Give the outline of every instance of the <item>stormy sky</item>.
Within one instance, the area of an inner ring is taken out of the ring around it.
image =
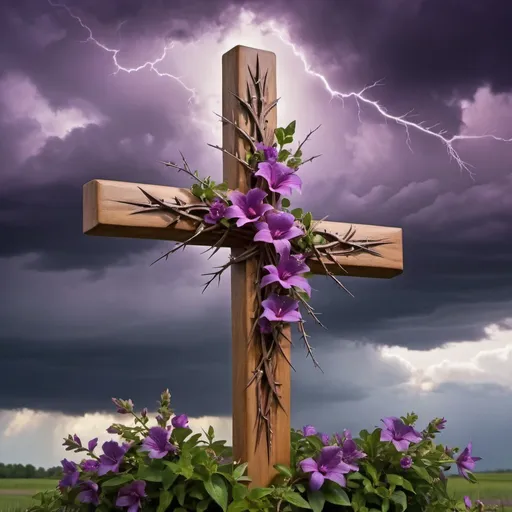
[[[0,11],[0,461],[53,465],[63,457],[59,439],[69,432],[91,437],[111,423],[110,396],[130,397],[140,406],[153,406],[161,390],[170,387],[176,411],[189,413],[197,427],[213,422],[222,437],[230,438],[231,380],[229,276],[202,296],[203,273],[228,258],[224,250],[208,261],[197,247],[150,268],[150,263],[170,247],[166,242],[93,238],[82,235],[81,185],[96,178],[190,187],[190,181],[158,164],[158,160],[176,160],[181,150],[202,174],[221,178],[221,154],[206,143],[221,143],[221,127],[213,112],[221,112],[221,55],[238,44],[274,51],[277,55],[278,121],[281,126],[296,118],[299,139],[321,123],[305,152],[324,155],[301,169],[305,194],[293,198],[293,204],[334,220],[403,227],[405,274],[392,280],[345,279],[354,299],[319,277],[313,280],[313,306],[321,312],[328,331],[311,328],[316,354],[325,373],[315,370],[298,343],[293,352],[292,421],[296,427],[313,422],[323,431],[376,427],[383,415],[400,415],[414,409],[424,423],[435,416],[446,416],[449,427],[441,439],[452,446],[472,441],[482,469],[512,467],[512,445],[508,435],[512,418],[512,144],[495,139],[512,139],[512,70],[510,66],[512,6],[507,0],[343,0],[246,1],[238,0],[68,0],[65,8],[53,0],[3,0]],[[310,72],[324,74],[331,89],[347,93],[380,82],[363,94],[389,113],[444,134],[442,138],[394,123],[370,104],[333,98],[322,80]],[[454,136],[495,135],[452,142],[453,148],[468,167],[462,170],[444,142]]]

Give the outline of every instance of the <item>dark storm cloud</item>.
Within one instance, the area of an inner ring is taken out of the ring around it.
[[[153,81],[148,95],[143,75],[113,76],[112,56],[91,44],[80,44],[89,34],[63,9],[50,7],[46,2],[10,0],[0,7],[1,80],[11,71],[28,77],[52,108],[68,108],[80,100],[102,114],[103,121],[76,129],[64,138],[48,138],[39,153],[24,159],[16,144],[41,128],[36,121],[12,120],[7,110],[1,112],[0,155],[3,171],[12,177],[0,187],[0,257],[18,258],[36,253],[35,266],[40,272],[87,268],[97,273],[114,265],[128,265],[130,256],[153,248],[160,242],[85,238],[81,233],[81,186],[90,179],[103,178],[162,184],[162,172],[154,161],[169,144],[191,156],[202,151],[202,144],[185,132],[190,116],[187,91],[166,81]],[[330,348],[348,339],[426,349],[451,341],[481,339],[484,327],[509,315],[512,245],[506,233],[512,219],[511,187],[507,162],[488,151],[479,161],[485,172],[475,188],[458,173],[448,172],[447,154],[436,156],[435,142],[413,135],[415,154],[411,156],[402,138],[393,159],[368,171],[337,176],[322,195],[304,199],[317,215],[363,223],[405,226],[405,274],[391,281],[346,280],[356,299],[315,278],[313,303],[330,329],[324,345]],[[121,49],[127,66],[136,64],[138,37],[195,40],[213,24],[227,28],[236,18],[226,10],[231,6],[248,5],[260,15],[290,22],[292,37],[321,56],[319,64],[340,64],[339,83],[359,88],[375,79],[386,78],[386,86],[371,92],[394,112],[406,112],[413,106],[423,120],[441,122],[444,129],[457,130],[462,117],[459,105],[447,105],[453,94],[472,96],[478,86],[488,83],[497,91],[510,91],[512,84],[505,29],[509,30],[512,7],[508,1],[480,3],[478,7],[456,0],[394,2],[321,0],[292,2],[232,2],[216,0],[159,2],[99,1],[69,3],[101,36],[101,40]],[[146,331],[127,332],[122,349],[119,335],[84,340],[78,333],[66,344],[37,342],[21,301],[11,314],[17,325],[28,326],[19,340],[0,333],[1,408],[29,407],[79,413],[101,409],[106,396],[123,395],[145,404],[167,386],[192,414],[229,414],[229,324],[211,331],[211,316],[202,311],[202,321],[175,324],[178,314],[169,307],[169,323]],[[298,403],[363,399],[371,389],[346,377],[341,390],[298,382]],[[68,282],[54,280],[51,294],[62,315],[73,317],[73,304],[63,304],[58,297],[69,286],[81,287],[82,281],[67,276]],[[186,265],[174,265],[166,298],[170,305],[181,300],[173,285]],[[167,343],[165,338],[202,339],[206,330],[210,339],[203,344]],[[27,284],[27,298],[46,303],[49,297]],[[89,301],[110,311],[109,299],[96,295]],[[166,182],[188,187],[186,179],[174,175]],[[140,284],[127,291],[149,294],[148,285]],[[315,163],[310,172],[319,176],[324,167]],[[8,278],[12,289],[23,269]],[[363,120],[377,121],[366,107]],[[348,106],[343,115],[358,122]],[[112,319],[97,328],[111,329]],[[160,55],[160,42],[151,54]],[[41,172],[49,174],[46,180],[38,179]],[[7,304],[10,292],[0,295]],[[43,338],[44,323],[37,324]]]
[[[79,339],[61,343],[43,343],[39,341],[2,339],[2,357],[0,361],[0,380],[2,384],[0,394],[0,409],[15,409],[21,406],[39,410],[58,411],[70,414],[99,411],[111,411],[109,400],[110,396],[131,397],[136,403],[152,406],[162,390],[168,388],[172,390],[176,407],[186,408],[189,415],[230,415],[230,398],[231,376],[228,370],[230,356],[229,329],[220,329],[217,335],[200,344],[187,345],[186,341],[191,335],[200,336],[200,327],[184,330],[183,326],[164,331],[166,338],[151,336],[156,334],[152,329],[132,333],[129,342],[115,338]],[[173,342],[168,339],[183,339],[182,343]],[[24,347],[23,352],[19,350],[20,343]]]

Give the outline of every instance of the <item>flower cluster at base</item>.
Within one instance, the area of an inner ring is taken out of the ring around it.
[[[291,432],[291,466],[276,465],[277,475],[268,488],[247,488],[246,463],[233,462],[224,441],[216,441],[211,426],[208,432],[193,434],[186,415],[174,416],[170,406],[170,393],[164,390],[160,398],[155,425],[151,426],[147,408],[136,414],[132,400],[113,399],[119,413],[133,415],[134,427],[114,423],[106,432],[120,435],[120,441],[111,440],[103,443],[101,455],[96,453],[98,442],[97,437],[84,445],[77,435],[70,436],[63,442],[67,450],[88,455],[79,464],[66,459],[62,460],[63,474],[56,490],[36,495],[41,504],[31,507],[30,512],[91,511],[105,512],[117,510],[159,512],[173,511],[226,512],[259,511],[263,512],[332,511],[436,512],[481,510],[483,505],[479,501],[473,505],[468,496],[456,501],[449,490],[445,473],[454,463],[462,477],[475,482],[473,471],[479,458],[473,456],[471,443],[457,457],[458,449],[450,449],[434,442],[436,434],[445,428],[445,419],[435,419],[421,432],[415,429],[416,415],[383,418],[381,427],[371,432],[361,431],[358,438],[354,438],[349,430],[329,435],[318,432],[311,424]]]

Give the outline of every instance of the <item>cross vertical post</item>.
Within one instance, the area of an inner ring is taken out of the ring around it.
[[[257,314],[255,297],[259,283],[256,257],[231,267],[232,335],[232,375],[233,459],[248,463],[248,475],[252,478],[251,486],[268,486],[277,472],[273,467],[277,463],[290,465],[290,366],[286,358],[290,361],[290,327],[286,326],[281,341],[282,352],[276,361],[275,379],[279,386],[282,408],[276,405],[272,409],[272,445],[269,453],[268,440],[263,437],[258,441],[257,433],[257,381],[248,386],[261,354],[261,348],[250,339],[253,323]],[[258,65],[261,77],[265,79],[265,90],[264,103],[268,105],[277,99],[276,76],[276,57],[274,53],[241,46],[236,46],[222,56],[222,116],[232,123],[225,122],[223,128],[223,149],[244,160],[249,149],[248,144],[231,123],[235,124],[252,136],[255,128],[249,117],[234,94],[249,102],[260,101],[249,86]],[[230,190],[238,189],[245,194],[251,186],[247,171],[237,160],[224,152],[223,159],[223,176]],[[274,139],[274,131],[277,126],[277,112],[275,106],[266,117],[266,143],[271,144]],[[234,248],[231,255],[235,257],[244,249]]]

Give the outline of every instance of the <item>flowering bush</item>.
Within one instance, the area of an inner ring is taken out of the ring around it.
[[[278,474],[270,487],[248,489],[245,463],[232,462],[225,441],[215,441],[213,427],[203,434],[191,432],[186,415],[172,415],[169,391],[164,391],[160,398],[156,422],[151,426],[146,408],[137,415],[131,400],[112,399],[119,413],[133,415],[134,427],[112,424],[106,432],[119,434],[121,442],[111,440],[103,443],[100,454],[96,454],[98,439],[92,439],[85,446],[76,434],[63,440],[67,450],[88,455],[79,464],[65,459],[62,463],[64,475],[55,491],[36,494],[40,504],[31,508],[30,512],[83,511],[94,510],[99,512],[116,510],[161,512],[208,511],[240,512],[244,511],[289,512],[306,509],[315,511],[398,512],[436,512],[480,510],[477,502],[474,509],[469,498],[454,500],[448,492],[444,472],[455,464],[461,476],[474,482],[473,469],[480,458],[472,456],[471,443],[454,459],[459,450],[434,444],[435,435],[446,425],[445,419],[435,419],[421,432],[415,429],[416,415],[383,418],[381,427],[370,432],[363,429],[356,440],[347,429],[331,436],[317,432],[312,425],[291,432],[292,459],[290,467],[277,465]]]

